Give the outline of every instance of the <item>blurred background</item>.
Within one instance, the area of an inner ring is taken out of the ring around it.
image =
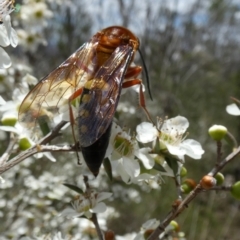
[[[13,71],[15,81],[21,81],[24,74],[28,72],[40,79],[59,65],[94,34],[103,28],[114,25],[119,25],[129,28],[139,37],[142,51],[149,75],[153,102],[146,91],[147,108],[153,117],[170,118],[178,115],[185,116],[190,122],[188,138],[195,139],[201,143],[205,153],[201,160],[186,159],[187,177],[197,181],[214,167],[216,159],[216,145],[208,135],[208,128],[215,124],[224,125],[240,142],[240,118],[227,114],[225,107],[231,103],[230,96],[240,98],[240,0],[173,0],[169,1],[157,0],[146,1],[128,0],[89,0],[55,1],[40,1],[47,5],[47,10],[53,14],[44,19],[43,28],[35,35],[24,37],[19,33],[20,44],[14,49],[9,47],[8,51],[13,61],[13,67],[7,70],[7,75],[0,76],[1,94],[8,101],[12,96],[12,87],[5,83]],[[77,183],[81,174],[80,167],[76,168],[76,156],[72,154],[55,154],[57,162],[53,163],[46,159],[29,160],[3,174],[3,178],[8,182],[0,192],[0,230],[6,238],[16,230],[16,238],[27,235],[33,236],[58,231],[76,236],[81,228],[77,221],[69,224],[55,217],[69,202],[69,190],[59,184],[63,182]],[[127,185],[115,180],[109,184],[110,188],[106,189],[107,176],[104,172],[96,181],[95,187],[114,192],[114,197],[109,204],[118,214],[108,218],[106,225],[118,234],[123,235],[129,232],[138,232],[142,223],[151,218],[163,219],[171,209],[172,202],[176,199],[175,183],[168,178],[159,189],[145,189],[135,185]],[[216,192],[212,191],[200,194],[177,219],[181,229],[186,235],[186,239],[207,240],[216,239],[239,239],[239,224],[240,220],[239,203],[226,192]],[[120,125],[129,127],[134,132],[137,124],[146,120],[144,113],[139,111],[137,94],[125,94],[120,101],[118,114]],[[16,30],[23,29],[28,33],[28,25],[22,16],[24,9],[31,1],[15,1],[23,7],[19,12],[11,14],[13,26]],[[233,163],[224,169],[226,184],[240,180],[239,156]],[[8,143],[3,139],[0,149],[3,153]],[[224,157],[232,150],[224,144]],[[142,65],[138,52],[135,63]],[[28,67],[13,69],[21,64]],[[145,77],[143,72],[143,82]]]

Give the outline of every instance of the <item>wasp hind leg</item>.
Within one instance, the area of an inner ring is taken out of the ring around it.
[[[70,96],[68,100],[69,110],[69,115],[71,127],[73,138],[75,145],[76,149],[76,153],[78,161],[78,164],[81,165],[81,161],[78,153],[79,148],[79,144],[76,137],[74,129],[75,121],[74,115],[73,113],[72,104],[71,106],[72,101],[79,97],[82,93],[83,89],[81,88],[76,91]]]
[[[151,116],[146,107],[145,97],[144,96],[142,80],[140,79],[134,79],[130,80],[123,82],[122,87],[124,88],[128,88],[134,86],[139,85],[139,94],[138,92],[139,100],[139,104],[145,112],[147,116],[148,120],[154,124],[153,120],[152,120]]]

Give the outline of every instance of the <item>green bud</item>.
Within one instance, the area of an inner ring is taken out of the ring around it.
[[[182,167],[180,173],[181,178],[185,177],[187,174],[187,169],[184,167]]]
[[[24,137],[20,139],[19,142],[19,146],[20,150],[25,150],[30,148],[31,146],[31,144],[28,138]]]
[[[196,186],[196,182],[192,179],[187,179],[182,183],[181,188],[182,192],[186,194],[190,193]]]
[[[209,128],[208,132],[212,139],[216,141],[219,141],[223,139],[227,133],[227,128],[221,125],[213,125],[213,126]]]
[[[214,178],[217,180],[217,185],[219,186],[220,184],[221,186],[224,181],[224,175],[222,173],[218,172],[215,176]]]
[[[15,126],[16,122],[17,122],[17,118],[14,116],[6,116],[8,117],[3,117],[1,120],[2,125],[7,126],[13,126],[11,127]]]
[[[179,224],[175,221],[173,219],[170,223],[171,226],[173,227],[174,231],[178,232],[180,229]]]
[[[232,185],[231,190],[231,192],[232,196],[238,200],[240,200],[240,181],[236,182],[236,183]]]

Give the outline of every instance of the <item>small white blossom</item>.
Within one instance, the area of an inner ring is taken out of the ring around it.
[[[238,105],[234,103],[229,105],[226,107],[226,109],[227,113],[231,115],[238,116],[240,116],[240,110],[238,106],[236,106]]]
[[[19,39],[20,44],[22,45],[24,49],[31,52],[35,52],[40,44],[44,45],[45,47],[47,44],[47,42],[43,36],[39,33],[35,33],[27,32],[21,29],[20,28],[17,32]]]
[[[151,123],[147,123],[145,122],[137,126],[137,140],[143,143],[152,142],[155,144],[159,144],[161,151],[167,151],[171,154],[178,157],[180,160],[184,160],[184,155],[187,155],[194,159],[200,159],[204,151],[201,146],[199,142],[191,139],[186,139],[186,134],[185,133],[189,125],[188,120],[185,117],[179,116],[171,119],[165,120],[164,122],[158,121],[158,128]]]
[[[123,130],[113,122],[112,132],[109,145],[106,156],[110,159],[113,169],[121,176],[122,180],[126,183],[131,183],[133,178],[137,177],[140,173],[140,167],[138,159],[142,161],[144,165],[148,169],[152,168],[154,164],[154,161],[147,157],[148,151],[151,150],[147,148],[145,149],[139,149],[137,142],[134,137],[131,137],[127,132]]]
[[[10,15],[8,15],[11,11],[6,10],[6,13],[3,8],[2,10],[1,8],[0,11],[0,17],[2,20],[2,24],[0,24],[0,46],[5,47],[9,46],[10,44],[12,47],[16,47],[18,43],[18,40],[16,32],[11,26],[11,20]],[[0,68],[7,68],[11,66],[11,60],[8,54],[0,47]],[[1,5],[0,5],[0,8],[3,6]]]
[[[141,174],[137,177],[134,180],[147,190],[154,189],[158,189],[164,181],[163,180],[160,174],[159,175],[157,171],[156,175],[155,173],[150,174],[148,173],[143,173]],[[156,170],[152,170],[155,171],[156,173]]]
[[[74,208],[68,208],[63,211],[60,215],[68,218],[74,218],[84,216],[88,218],[92,218],[92,213],[102,213],[106,211],[106,206],[102,201],[112,196],[112,193],[104,192],[100,193],[96,193],[98,192],[92,190],[92,191],[78,196],[78,198],[72,202],[72,207]]]
[[[42,29],[42,27],[46,27],[48,23],[47,20],[47,19],[52,17],[53,15],[52,11],[49,10],[46,4],[47,3],[41,2],[32,1],[27,4],[22,6],[21,9],[20,13],[20,17],[25,24],[29,27],[30,27],[31,32],[40,32]]]

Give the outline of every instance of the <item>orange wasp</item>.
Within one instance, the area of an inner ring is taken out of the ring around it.
[[[136,85],[140,85],[139,98],[140,104],[147,114],[148,118],[150,119],[149,113],[146,109],[141,80],[137,78],[143,68],[131,65],[133,61],[135,53],[139,47],[139,40],[132,32],[125,28],[118,26],[113,26],[104,29],[95,34],[90,41],[86,43],[82,46],[57,68],[44,78],[30,91],[21,104],[19,111],[19,121],[29,127],[35,127],[38,120],[44,117],[52,118],[54,114],[59,113],[62,106],[68,104],[68,109],[72,126],[74,125],[74,120],[71,104],[74,99],[80,96],[77,121],[78,127],[79,145],[86,163],[94,175],[97,176],[108,146],[113,118],[116,111],[122,88],[127,88]]]

